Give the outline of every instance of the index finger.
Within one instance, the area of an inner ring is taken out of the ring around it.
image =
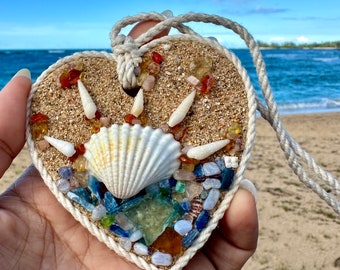
[[[24,145],[25,139],[26,108],[27,99],[32,83],[30,77],[30,73],[28,69],[22,69],[14,76],[0,92],[0,178]]]

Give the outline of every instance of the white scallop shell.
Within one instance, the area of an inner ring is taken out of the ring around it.
[[[154,129],[148,126],[144,127],[137,125],[131,126],[127,124],[119,125],[115,124],[108,128],[102,127],[99,133],[92,135],[90,141],[85,144],[86,151],[84,155],[88,161],[88,171],[100,181],[104,183],[108,190],[117,198],[129,198],[135,195],[148,185],[170,177],[179,167],[180,163],[178,159],[180,155],[180,143],[174,139],[172,135],[163,133],[160,129]]]

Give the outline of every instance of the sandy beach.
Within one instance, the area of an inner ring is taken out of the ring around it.
[[[269,124],[262,119],[258,119],[256,128],[257,134],[253,155],[245,176],[254,182],[258,191],[258,210],[260,227],[258,248],[255,254],[245,265],[244,269],[270,269],[274,270],[303,269],[340,269],[340,265],[335,267],[335,262],[340,256],[340,220],[329,206],[314,193],[306,188],[298,179],[290,169],[279,146],[275,135]],[[338,179],[340,178],[339,156],[340,152],[340,113],[325,113],[321,114],[291,115],[282,117],[284,126],[288,131],[315,160]],[[31,162],[26,146],[14,161],[10,168],[0,180],[0,192],[4,191],[22,172]]]

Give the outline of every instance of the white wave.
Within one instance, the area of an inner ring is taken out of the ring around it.
[[[316,102],[310,102],[290,103],[278,104],[278,108],[279,112],[284,114],[297,113],[315,112],[328,111],[340,111],[340,99],[334,99],[322,98],[320,101]]]

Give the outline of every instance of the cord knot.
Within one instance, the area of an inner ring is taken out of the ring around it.
[[[118,35],[112,43],[112,47],[117,63],[117,68],[118,78],[124,89],[129,89],[137,87],[137,80],[135,72],[136,68],[142,61],[141,52],[138,46],[135,42],[134,39],[128,36]]]

